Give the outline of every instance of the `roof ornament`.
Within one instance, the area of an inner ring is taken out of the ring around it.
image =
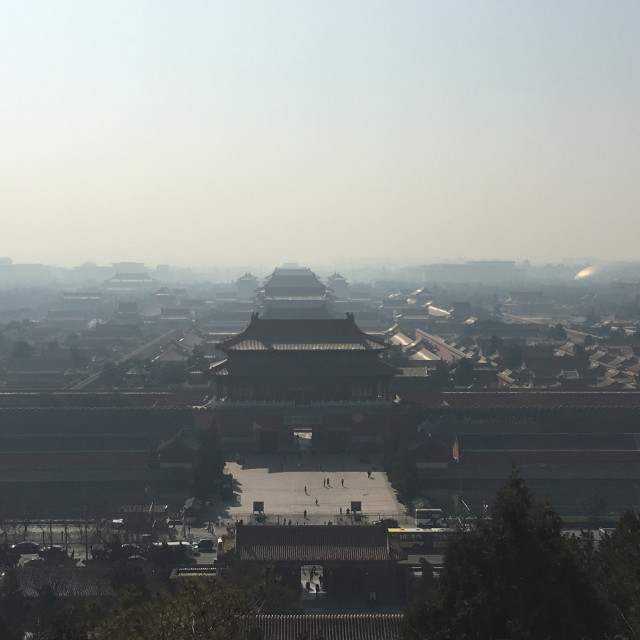
[[[347,312],[346,315],[347,319],[351,321],[354,321],[354,316],[353,312]]]
[[[259,312],[252,312],[251,315],[251,322],[258,319],[259,317]]]

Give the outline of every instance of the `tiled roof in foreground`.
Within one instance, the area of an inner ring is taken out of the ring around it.
[[[264,639],[291,640],[306,638],[314,640],[398,640],[401,636],[402,614],[351,614],[349,615],[262,615],[246,617],[240,623],[240,632],[243,637],[253,631],[258,630]]]
[[[56,597],[115,597],[116,594],[111,584],[110,571],[106,569],[94,569],[75,567],[27,567],[16,570],[20,593],[25,597],[38,597],[45,587],[49,587]]]
[[[272,526],[242,525],[237,528],[236,545],[236,557],[238,561],[281,562],[308,562],[313,563],[350,561],[354,562],[367,561],[383,561],[391,559],[386,528],[381,526],[337,525],[310,525]]]

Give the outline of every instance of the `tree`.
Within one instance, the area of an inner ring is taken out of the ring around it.
[[[35,616],[38,621],[40,630],[42,631],[48,628],[55,617],[59,607],[59,599],[54,592],[50,585],[45,585],[39,589],[38,596],[34,604]]]
[[[505,639],[531,640],[602,639],[612,628],[610,609],[579,562],[570,542],[561,535],[561,522],[549,507],[536,503],[520,477],[515,471],[498,495],[489,518],[480,520],[471,529],[457,533],[447,547],[442,572],[436,586],[410,606],[405,617],[405,637],[412,640],[422,639],[437,640],[464,638],[468,640]]]
[[[473,383],[475,378],[474,373],[474,364],[472,360],[465,358],[458,361],[456,364],[455,370],[453,374],[453,381],[455,386],[469,387]]]
[[[180,362],[165,362],[160,368],[155,377],[158,385],[162,387],[167,387],[171,385],[178,385],[183,383],[187,380],[187,375],[184,364]]]
[[[509,346],[503,347],[503,353],[504,363],[506,367],[512,370],[518,369],[522,365],[523,359],[522,347],[515,345],[513,346]]]
[[[104,640],[184,640],[192,639],[225,640],[238,637],[239,623],[242,617],[261,612],[269,590],[270,574],[266,573],[249,581],[215,577],[209,579],[185,579],[180,583],[178,593],[173,597],[167,592],[159,592],[150,600],[145,600],[134,591],[126,591],[119,607],[99,628],[97,636]]]
[[[201,345],[195,345],[191,353],[187,359],[187,363],[188,367],[193,368],[206,368],[206,362],[204,350]]]
[[[12,356],[16,358],[28,358],[33,356],[33,348],[27,341],[21,340],[14,343],[12,349]]]
[[[195,497],[206,498],[211,495],[217,482],[222,475],[225,463],[224,454],[216,426],[214,424],[211,428],[198,430],[197,435],[198,448],[193,468],[193,489]]]
[[[103,366],[103,370],[100,375],[100,383],[104,386],[112,388],[119,385],[122,379],[122,375],[115,363],[110,361],[106,361]]]
[[[92,637],[90,634],[90,625],[86,618],[86,613],[82,611],[76,611],[72,608],[63,610],[55,616],[52,622],[44,632],[35,636],[39,640],[88,640]]]
[[[595,518],[602,516],[607,512],[607,503],[603,496],[594,492],[589,492],[584,494],[580,502],[583,511],[590,517]]]
[[[437,361],[435,368],[431,374],[427,378],[427,384],[430,388],[435,390],[450,386],[451,380],[447,365],[442,361]]]
[[[14,639],[18,640],[23,638],[23,629],[27,610],[24,599],[20,591],[18,579],[15,569],[5,569],[2,585],[2,598],[0,602],[0,637],[5,638],[9,640]]]
[[[503,344],[503,340],[498,335],[492,334],[490,338],[490,353],[496,354],[496,353],[500,354]]]
[[[563,340],[567,340],[567,336],[566,331],[562,324],[558,323],[553,327],[549,331],[549,335],[553,340],[557,340],[559,341]]]
[[[146,576],[141,566],[137,563],[132,562],[125,558],[120,546],[120,556],[116,555],[111,567],[111,582],[117,594],[129,587],[135,589],[144,597],[148,597],[149,593]]]
[[[595,310],[591,307],[590,309],[585,319],[585,320],[584,324],[588,327],[592,327],[593,326],[599,322],[599,317],[595,314]]]
[[[392,485],[397,492],[399,501],[407,504],[411,499],[417,495],[419,491],[420,483],[416,466],[416,459],[415,452],[404,447],[400,447],[398,443],[395,444],[388,441],[383,460],[383,465],[385,470]]]
[[[596,580],[613,609],[619,633],[624,637],[640,638],[640,515],[632,510],[624,514],[611,534],[605,536],[601,539],[594,557],[595,561],[593,568]]]
[[[79,368],[85,367],[88,363],[88,358],[80,353],[79,347],[77,343],[72,343],[69,348],[69,355],[74,367]]]

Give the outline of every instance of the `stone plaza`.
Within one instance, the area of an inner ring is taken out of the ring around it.
[[[255,454],[227,463],[224,471],[234,475],[234,499],[227,502],[219,502],[215,515],[227,521],[259,522],[264,521],[270,524],[288,523],[290,519],[293,524],[353,523],[352,502],[361,502],[361,513],[356,513],[357,521],[369,523],[381,518],[393,518],[403,523],[408,521],[404,506],[398,502],[395,493],[375,456],[370,457],[353,454],[291,454],[287,456],[275,454]],[[254,512],[254,502],[264,502],[264,514]]]

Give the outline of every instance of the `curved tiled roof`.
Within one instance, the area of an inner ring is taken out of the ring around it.
[[[401,636],[402,614],[364,614],[326,615],[263,615],[249,616],[240,620],[240,632],[244,637],[257,630],[261,633],[260,637],[269,638],[276,638],[280,640],[297,640],[301,638],[308,638],[328,640],[398,640]]]
[[[289,295],[293,292],[303,295],[308,295],[312,292],[317,292],[325,295],[326,287],[309,268],[290,269],[286,268],[276,268],[267,281],[264,286],[264,290],[265,294],[270,296],[282,294]]]
[[[332,561],[384,561],[390,559],[387,531],[385,527],[352,525],[342,526],[307,525],[275,526],[260,526],[246,525],[238,527],[236,541],[236,556],[238,561],[281,562],[301,562],[316,563]]]
[[[350,313],[346,319],[266,319],[253,315],[249,325],[242,333],[222,341],[217,346],[224,351],[252,351],[256,350],[291,351],[325,350],[330,351],[358,350],[379,351],[388,348],[383,340],[367,334],[360,330],[355,323],[353,317]]]
[[[94,569],[75,567],[71,568],[65,567],[24,567],[16,571],[20,592],[25,597],[38,597],[47,585],[57,597],[112,597],[116,595],[111,583],[109,570],[103,569]]]

